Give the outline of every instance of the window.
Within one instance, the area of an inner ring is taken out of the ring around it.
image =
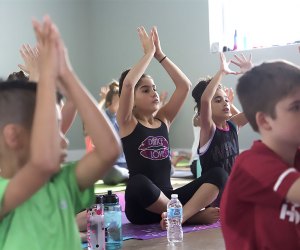
[[[300,42],[299,16],[300,4],[300,0],[280,0],[276,1],[272,0],[209,0],[209,23],[211,51],[214,52],[220,51],[225,46],[231,50],[235,47],[239,50],[285,45]]]

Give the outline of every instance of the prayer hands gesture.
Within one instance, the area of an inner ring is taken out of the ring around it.
[[[150,53],[154,55],[156,49],[154,43],[154,28],[151,29],[150,34],[149,36],[143,26],[139,26],[141,27],[138,27],[138,32],[139,38],[142,44],[144,50],[144,54],[146,54]]]

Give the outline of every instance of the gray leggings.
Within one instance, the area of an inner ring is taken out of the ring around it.
[[[118,165],[114,165],[109,171],[103,178],[103,180],[104,184],[109,185],[116,185],[120,183],[125,182],[128,180],[129,176],[129,172],[126,164],[122,164]]]

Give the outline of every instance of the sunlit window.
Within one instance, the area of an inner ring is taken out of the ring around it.
[[[248,0],[209,0],[209,13],[210,43],[212,52],[216,52],[225,49],[234,50],[244,50],[256,48],[285,45],[300,42],[300,24],[299,20],[300,14],[300,1],[298,0]]]

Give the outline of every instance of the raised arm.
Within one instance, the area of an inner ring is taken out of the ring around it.
[[[172,80],[175,85],[175,90],[169,100],[158,112],[156,116],[162,120],[163,120],[169,125],[171,124],[182,106],[188,94],[189,90],[191,86],[191,83],[187,76],[164,54],[161,48],[158,32],[156,27],[154,27],[154,36],[155,52],[154,56],[160,63],[164,68]]]
[[[155,51],[154,38],[154,29],[152,29],[149,37],[143,26],[138,28],[138,33],[142,46],[144,50],[144,54],[142,58],[138,62],[137,64],[132,67],[124,79],[119,103],[119,108],[117,112],[117,119],[120,129],[120,133],[121,137],[124,135],[128,134],[128,131],[132,131],[135,126],[137,122],[132,113],[134,102],[134,89],[139,80],[146,70],[152,59]]]
[[[201,130],[200,139],[200,146],[204,145],[208,140],[211,134],[214,124],[212,117],[211,102],[214,95],[216,91],[219,86],[224,75],[229,74],[236,74],[235,72],[229,69],[229,65],[231,61],[227,62],[224,54],[220,52],[220,68],[218,72],[216,74],[211,80],[205,89],[201,97],[200,118],[201,116],[200,123]]]
[[[24,61],[24,65],[20,64],[17,66],[29,75],[29,79],[30,81],[39,82],[39,73],[40,75],[39,68],[39,51],[37,47],[33,47],[33,48],[28,44],[23,44],[20,50],[20,53]],[[66,134],[70,128],[75,118],[77,112],[75,106],[67,96],[65,96],[66,98],[61,110],[62,114],[62,124],[61,128],[63,133]]]
[[[100,99],[98,103],[98,107],[101,108],[105,107],[104,106],[106,97],[109,90],[109,87],[107,86],[102,86],[100,89],[100,94],[99,92]]]
[[[58,60],[55,42],[56,30],[50,19],[46,17],[42,25],[36,22],[33,23],[37,37],[40,50],[40,79],[37,88],[35,109],[32,128],[31,129],[30,150],[28,149],[29,158],[26,162],[10,180],[6,189],[2,202],[0,212],[0,221],[4,215],[18,206],[30,198],[35,193],[48,181],[50,177],[60,169],[61,149],[61,139],[59,135],[59,127],[57,118],[56,97],[56,81],[58,73],[57,64],[58,66]],[[26,147],[25,143],[22,147]]]
[[[247,59],[244,55],[245,54],[240,54],[239,56],[234,54],[235,60],[232,60],[232,63],[236,65],[240,68],[240,72],[239,70],[238,74],[243,74],[245,73],[253,67],[252,59],[252,55],[251,53]],[[232,121],[240,128],[248,123],[248,121],[243,112],[239,113],[233,114],[235,113],[232,113],[232,117],[229,119]],[[235,107],[234,107],[235,110],[237,108]],[[231,105],[232,109],[233,107]]]
[[[233,89],[231,88],[226,88],[224,89],[228,97],[230,104],[230,110],[232,115],[230,119],[230,120],[234,122],[238,127],[239,128],[243,126],[248,123],[248,121],[243,112],[240,112],[237,107],[233,104],[234,94]]]
[[[97,102],[81,83],[70,65],[66,50],[62,41],[59,37],[58,42],[59,46],[60,64],[59,74],[62,86],[76,107],[87,131],[92,140],[95,147],[93,151],[85,155],[78,163],[76,170],[76,176],[80,190],[83,190],[93,185],[98,180],[103,177],[107,171],[113,164],[121,152],[120,142],[117,134],[116,134],[109,121],[103,113],[97,106]]]

